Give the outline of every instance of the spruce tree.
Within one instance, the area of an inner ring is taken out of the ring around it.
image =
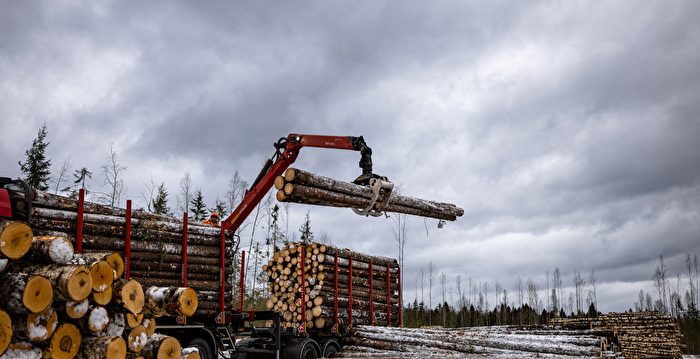
[[[167,190],[162,182],[158,187],[156,197],[152,200],[153,213],[161,215],[165,215],[169,214],[170,210],[167,204],[168,200],[167,198],[168,194]]]
[[[50,169],[51,161],[46,158],[45,154],[46,148],[49,143],[45,142],[47,134],[47,125],[44,123],[39,130],[37,136],[34,140],[31,148],[25,151],[27,158],[25,163],[19,161],[20,169],[25,175],[25,180],[30,186],[43,191],[48,190],[48,181],[50,177]]]
[[[308,243],[312,242],[314,237],[310,226],[310,212],[307,212],[304,222],[299,230],[301,234],[300,239],[303,243]]]
[[[203,195],[202,194],[201,189],[197,189],[197,190],[191,202],[192,207],[190,209],[191,214],[192,214],[191,218],[197,221],[201,221],[205,219],[207,212],[206,205],[203,199]]]

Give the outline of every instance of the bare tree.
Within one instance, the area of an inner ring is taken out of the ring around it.
[[[407,222],[408,216],[405,214],[396,214],[391,217],[393,222],[393,229],[394,237],[398,250],[398,256],[399,266],[402,270],[404,267],[404,256],[407,238]],[[400,288],[404,289],[404,276],[400,276]],[[400,298],[404,297],[401,294]],[[400,302],[399,305],[403,305]]]
[[[518,277],[516,277],[515,285],[515,289],[517,293],[518,299],[518,303],[522,308],[524,296],[524,288],[522,279],[519,275]]]
[[[528,302],[528,306],[532,309],[537,312],[539,312],[538,303],[539,303],[538,288],[537,286],[531,278],[528,278],[527,282]]]
[[[142,182],[146,190],[141,192],[141,198],[146,204],[146,210],[152,213],[153,209],[153,201],[158,189],[159,185],[155,183],[151,175],[149,182]]]
[[[235,172],[228,183],[226,194],[226,201],[228,206],[233,212],[238,205],[242,199],[244,195],[246,190],[247,184],[239,175],[238,171]]]
[[[421,292],[421,303],[425,304],[424,299],[424,281],[426,272],[426,268],[425,267],[421,267],[420,270],[420,274]]]
[[[546,290],[545,294],[546,302],[546,307],[549,311],[550,306],[549,299],[549,269],[547,269],[546,272]]]
[[[666,276],[667,274],[667,268],[664,263],[663,256],[662,254],[659,258],[659,265],[656,267],[654,277],[654,285],[657,290],[659,301],[659,310],[665,313],[668,313],[669,306],[668,305],[668,280]]]
[[[597,277],[594,269],[591,269],[589,279],[591,287],[590,289],[592,292],[592,301],[593,305],[596,307],[596,311],[598,309],[597,294]]]
[[[428,266],[428,270],[429,292],[429,324],[432,325],[432,308],[433,310],[432,301],[432,288],[433,282],[435,278],[435,272],[436,268],[432,261],[430,261]]]
[[[442,315],[443,327],[447,326],[446,325],[446,314],[447,310],[448,309],[443,306],[446,304],[446,282],[447,284],[446,276],[444,272],[442,272],[440,277],[440,281],[442,296]]]
[[[107,162],[102,167],[103,173],[105,177],[105,182],[109,187],[110,194],[108,192],[106,203],[113,207],[121,201],[121,197],[125,189],[124,182],[121,178],[122,172],[127,168],[120,164],[119,158],[117,153],[114,149],[113,143],[110,143],[109,149],[107,155]]]
[[[563,308],[563,303],[562,284],[561,275],[560,271],[558,267],[555,267],[555,270],[553,274],[553,285],[555,289],[558,302],[557,303],[557,307],[559,308]]]
[[[69,189],[70,187],[62,189],[61,186],[67,175],[67,173],[70,169],[72,163],[71,157],[69,157],[65,159],[59,172],[58,178],[55,181],[55,185],[54,194],[58,194],[59,190],[64,191]]]
[[[575,269],[574,271],[573,282],[575,290],[576,310],[576,314],[578,315],[582,313],[581,306],[582,308],[583,285],[584,287],[585,282],[582,278],[580,272]]]
[[[193,187],[191,178],[189,172],[186,172],[179,182],[179,194],[177,198],[177,207],[180,214],[185,213],[189,214],[189,209],[190,203],[193,198]]]
[[[461,275],[457,275],[456,280],[456,284],[457,292],[458,296],[457,311],[459,314],[459,321],[458,326],[461,326],[463,322],[463,309],[465,305],[464,300],[464,295],[461,284]]]
[[[253,245],[255,238],[256,229],[259,225],[260,222],[264,220],[264,214],[261,218],[261,210],[270,206],[271,200],[271,196],[269,195],[255,207],[255,214],[253,218],[252,227],[248,249],[248,253],[251,254],[253,249]],[[250,272],[249,268],[251,264],[250,259],[246,264],[246,273]]]
[[[501,303],[499,299],[501,295],[502,287],[502,285],[497,281],[496,280],[494,287],[495,304],[499,307]]]

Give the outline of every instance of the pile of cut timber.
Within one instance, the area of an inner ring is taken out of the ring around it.
[[[682,337],[678,323],[673,317],[656,312],[624,312],[622,313],[611,313],[593,318],[556,319],[552,321],[552,325],[558,325],[564,328],[582,328],[589,329],[608,339],[603,343],[604,347],[617,351],[621,351],[625,358],[682,358]]]
[[[272,259],[263,268],[269,279],[268,285],[271,295],[267,303],[267,308],[281,313],[284,328],[298,327],[305,322],[309,331],[326,331],[334,327],[336,301],[337,297],[339,331],[343,331],[350,325],[370,324],[396,326],[400,322],[399,283],[399,268],[396,260],[384,257],[370,256],[340,248],[318,244],[289,243],[275,253]],[[306,307],[306,318],[302,316]],[[351,314],[353,322],[349,322]],[[302,277],[302,262],[304,272]]]
[[[175,218],[154,214],[140,210],[134,210],[131,214],[131,277],[142,283],[144,287],[153,286],[181,286],[183,221]],[[200,303],[196,316],[213,316],[219,313],[219,290],[225,290],[225,302],[230,304],[231,298],[230,276],[233,272],[232,262],[234,241],[230,238],[226,238],[226,288],[220,288],[219,261],[221,229],[218,227],[193,223],[187,225],[187,264],[187,286],[198,291]],[[86,252],[106,250],[124,252],[126,232],[126,210],[85,201],[83,220],[83,248]],[[62,236],[75,243],[78,204],[76,200],[40,191],[34,190],[32,214],[32,226],[36,234]]]
[[[547,327],[532,328],[513,326],[502,326],[452,329],[425,329],[391,328],[367,326],[355,327],[352,336],[346,337],[344,350],[336,355],[341,358],[407,358],[411,357],[430,358],[456,358],[474,356],[500,357],[507,358],[572,356],[597,358],[601,357],[601,338],[585,330],[564,330]]]
[[[369,187],[336,180],[294,168],[288,168],[284,175],[275,179],[275,187],[278,191],[276,197],[278,201],[337,207],[342,207],[363,209],[369,207],[373,193]],[[391,194],[389,198],[383,201],[378,201],[374,207],[377,211],[386,212],[393,212],[453,221],[464,213],[463,209],[459,208],[452,204],[424,200],[395,194]]]
[[[197,309],[197,296],[193,289],[174,287],[152,287],[144,291],[139,281],[123,279],[124,261],[118,252],[105,252],[75,253],[72,243],[64,236],[35,236],[31,227],[20,221],[0,221],[0,256],[4,264],[0,271],[0,359],[17,358],[99,359],[110,358],[181,358],[181,344],[174,338],[155,334],[155,318],[162,316],[192,315]]]

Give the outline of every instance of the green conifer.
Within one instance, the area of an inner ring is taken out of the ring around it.
[[[45,142],[47,134],[47,125],[44,123],[39,130],[37,136],[34,140],[31,148],[25,151],[27,158],[25,163],[19,161],[20,169],[25,175],[25,180],[30,186],[43,191],[48,190],[48,181],[50,177],[50,170],[51,162],[45,155],[46,148],[49,143]]]

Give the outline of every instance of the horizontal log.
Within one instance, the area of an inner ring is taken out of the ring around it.
[[[140,256],[132,256],[132,260],[131,267],[132,271],[168,271],[177,275],[180,275],[182,268],[182,264],[174,262],[166,263],[152,262],[141,260]],[[219,265],[208,265],[194,264],[190,262],[188,256],[187,273],[197,273],[214,274],[218,276],[220,269]],[[229,265],[226,269],[226,273],[233,273],[233,268]]]

